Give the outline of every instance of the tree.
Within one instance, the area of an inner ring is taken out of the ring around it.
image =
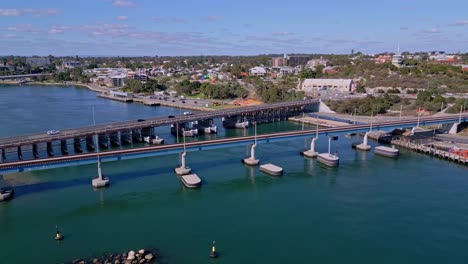
[[[123,89],[125,91],[136,93],[140,93],[142,91],[143,85],[140,81],[133,79],[127,79],[125,82],[126,85],[125,86]]]
[[[71,81],[70,73],[68,72],[58,72],[60,73],[56,74],[55,73],[54,80],[57,82]]]

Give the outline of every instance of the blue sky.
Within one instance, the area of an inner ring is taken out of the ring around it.
[[[444,50],[448,52],[468,52],[468,0],[425,1],[415,0],[347,0],[323,1],[309,0],[270,1],[226,0],[172,0],[166,1],[152,0],[17,0],[0,2],[0,55],[110,55],[114,56],[149,55],[248,55],[278,53],[331,53],[340,54],[361,51],[365,53],[395,52],[399,43],[402,51],[417,51]]]

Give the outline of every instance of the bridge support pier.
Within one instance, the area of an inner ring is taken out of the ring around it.
[[[144,137],[151,137],[155,135],[155,132],[153,127],[145,127],[147,128],[142,128],[141,133],[143,138]]]
[[[121,135],[120,140],[122,145],[130,145],[132,144],[132,140],[131,131],[127,130],[128,131],[120,131],[120,137]]]
[[[100,149],[108,149],[109,147],[109,138],[107,134],[99,134],[98,137],[98,142]]]
[[[141,135],[141,130],[139,129],[134,129],[136,130],[132,130],[132,136],[133,142],[135,142],[139,143],[143,142],[142,133]]]
[[[95,150],[95,145],[94,141],[93,136],[87,136],[86,139],[86,147],[88,152],[94,152]]]
[[[83,152],[81,145],[81,139],[79,138],[74,138],[73,141],[74,141],[73,146],[74,144],[74,152],[78,154]]]
[[[1,149],[0,162],[1,163],[2,163],[6,160],[5,149]]]
[[[62,155],[68,155],[67,142],[66,140],[61,140],[61,151]]]
[[[32,149],[33,157],[37,159],[38,157],[39,159],[38,146],[37,144],[33,144],[32,147]]]
[[[18,146],[17,149],[18,156],[18,160],[23,160],[22,150],[21,146]]]
[[[54,152],[52,142],[47,142],[47,153],[49,157],[50,157],[54,156]]]
[[[120,134],[119,132],[115,132],[115,133],[109,135],[110,141],[111,148],[112,147],[119,147],[121,144]]]

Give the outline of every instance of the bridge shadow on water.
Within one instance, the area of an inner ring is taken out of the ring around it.
[[[241,159],[245,157],[247,153],[240,151],[238,157],[234,159],[231,157],[210,157],[209,161],[200,161],[198,157],[194,158],[188,158],[187,165],[192,168],[193,173],[198,173],[202,181],[203,185],[216,186],[224,190],[245,190],[254,187],[269,186],[282,178],[276,176],[272,177],[260,171],[258,167],[250,167],[241,163]],[[127,183],[127,181],[141,179],[148,177],[158,177],[173,176],[174,181],[179,181],[173,170],[173,169],[180,164],[176,161],[171,164],[160,165],[150,168],[131,171],[113,173],[119,168],[105,169],[109,165],[103,164],[103,174],[111,179],[110,187]],[[87,169],[83,171],[90,177],[77,178],[66,180],[45,182],[13,186],[15,192],[15,196],[19,196],[56,190],[84,186],[91,188],[91,180],[97,175],[97,171]],[[273,157],[270,155],[264,155],[260,152],[259,157],[264,163],[275,162],[276,159],[281,160],[281,156],[277,157]],[[299,151],[294,148],[281,152],[281,155],[288,157],[297,155],[299,157]],[[291,176],[298,177],[308,175],[302,172],[292,171],[286,173]],[[226,169],[235,166],[240,166],[233,171],[226,172]]]
[[[53,181],[31,184],[15,186],[13,187],[15,191],[15,196],[20,196],[35,193],[45,192],[55,190],[75,187],[88,185],[91,189],[91,182],[94,177],[96,177],[97,173],[98,172],[94,172],[96,175],[92,175],[91,177],[82,178],[59,181]],[[104,170],[103,171],[104,176],[109,177],[111,182],[109,186],[113,186],[121,184],[133,179],[144,178],[150,176],[161,176],[165,173],[158,173],[153,169],[149,169],[147,170],[139,170],[136,172],[114,173],[110,173],[106,174]],[[174,169],[168,166],[161,169],[164,171],[170,172]]]

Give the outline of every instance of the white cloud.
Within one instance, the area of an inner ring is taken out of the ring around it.
[[[206,19],[207,21],[214,22],[218,21],[222,19],[221,17],[216,15],[211,15],[213,16],[208,16]]]
[[[274,32],[273,31],[272,36],[287,36],[294,35],[294,33],[288,32]]]
[[[50,28],[48,32],[50,34],[61,34],[65,32],[63,31],[70,29],[70,27],[64,26],[54,26]]]
[[[170,23],[183,24],[187,23],[187,20],[183,18],[177,17],[168,18],[157,16],[156,17],[152,17],[152,20],[157,23]]]
[[[432,28],[424,30],[423,29],[422,33],[430,33],[428,34],[440,33],[440,30],[437,28]]]
[[[21,12],[17,9],[0,9],[0,16],[18,16],[20,13]]]
[[[461,26],[468,25],[468,20],[461,20],[454,23],[448,25],[452,26]]]
[[[128,17],[126,16],[117,16],[117,18],[116,16],[117,20],[124,21],[128,19]]]
[[[21,25],[10,26],[6,28],[7,31],[20,32],[38,33],[41,30],[36,29],[30,24],[19,24]]]
[[[113,0],[112,3],[113,6],[120,7],[134,7],[137,5],[134,2],[126,0]]]
[[[88,32],[90,34],[94,36],[103,36],[103,35],[115,37],[123,36],[128,34],[128,30],[129,26],[125,24],[113,24],[103,23],[99,23],[95,25],[84,25],[79,27],[78,29],[82,31]]]
[[[18,16],[25,15],[29,14],[38,16],[43,15],[54,15],[59,13],[59,10],[50,8],[48,9],[36,9],[28,8],[24,8],[22,9],[0,9],[0,16]]]

